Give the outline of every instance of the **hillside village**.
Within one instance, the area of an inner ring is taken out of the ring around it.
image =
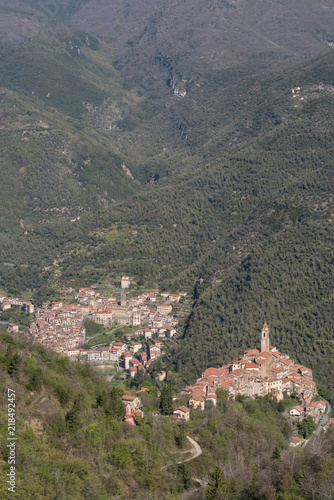
[[[172,340],[178,333],[177,328],[178,320],[171,315],[173,305],[179,302],[181,298],[186,296],[186,292],[181,292],[177,294],[157,290],[127,299],[126,291],[130,286],[129,277],[123,276],[121,280],[121,300],[117,301],[114,296],[103,296],[91,289],[81,289],[75,294],[76,304],[65,304],[61,302],[43,303],[41,307],[34,308],[33,304],[0,295],[0,304],[3,311],[13,306],[18,306],[27,313],[35,313],[36,319],[29,328],[28,335],[30,339],[72,359],[77,359],[97,365],[106,364],[115,364],[132,377],[141,371],[145,373],[152,362],[165,354],[164,343]],[[133,333],[129,333],[124,336],[125,342],[113,341],[108,345],[97,346],[90,348],[82,348],[86,340],[86,330],[83,324],[87,318],[107,328],[118,325],[125,326],[138,327]],[[10,323],[8,327],[10,331],[17,332],[18,326]],[[163,380],[166,375],[164,371],[158,374],[158,380]]]
[[[189,409],[195,409],[204,410],[207,402],[210,401],[213,405],[217,404],[216,389],[224,389],[234,398],[239,395],[251,397],[259,397],[271,394],[279,401],[294,393],[303,403],[294,407],[290,411],[291,416],[299,419],[309,415],[317,422],[324,412],[326,405],[324,401],[310,402],[318,393],[311,369],[296,363],[286,354],[279,352],[277,348],[270,345],[269,327],[265,322],[261,334],[261,349],[247,349],[241,357],[218,368],[209,368],[205,370],[195,384],[186,387],[181,392],[174,396],[174,400],[187,398]]]
[[[231,397],[243,396],[253,398],[264,396],[271,394],[279,401],[294,396],[301,403],[289,408],[288,413],[292,422],[296,424],[309,417],[318,425],[326,411],[326,402],[322,400],[312,401],[317,395],[317,388],[313,379],[312,370],[293,361],[289,356],[278,351],[276,347],[270,345],[269,327],[265,322],[261,334],[261,349],[247,349],[241,357],[219,368],[210,368],[206,369],[196,383],[187,387],[173,397],[174,402],[180,405],[173,412],[172,417],[173,421],[189,421],[191,410],[203,411],[208,408],[208,403],[217,406],[217,389],[225,389]],[[140,394],[148,389],[141,389],[135,396],[127,394],[121,398],[126,410],[125,420],[132,425],[136,425],[138,416],[142,416]],[[294,435],[290,442],[290,446],[297,446],[308,442]],[[325,429],[334,424],[334,419],[330,419]],[[152,413],[157,417],[162,413],[159,410]],[[179,403],[186,401],[187,406]]]
[[[186,292],[175,293],[152,291],[127,299],[126,291],[130,286],[129,277],[121,277],[121,300],[117,301],[114,296],[104,296],[91,289],[80,289],[75,294],[76,303],[66,304],[61,302],[43,303],[41,307],[36,307],[30,302],[0,295],[0,307],[3,312],[11,308],[18,308],[27,314],[35,314],[36,319],[31,325],[27,334],[30,339],[70,358],[96,365],[115,365],[124,373],[124,377],[135,377],[138,373],[147,374],[150,366],[155,360],[166,355],[165,342],[170,342],[178,333],[177,329],[178,321],[171,313],[174,305],[186,296]],[[297,423],[308,417],[318,424],[326,410],[326,401],[311,401],[318,394],[311,369],[294,362],[289,356],[270,344],[270,331],[266,322],[261,329],[261,349],[247,349],[242,356],[218,368],[208,367],[194,384],[186,387],[172,398],[177,402],[187,402],[174,410],[172,417],[174,421],[189,421],[191,410],[204,410],[208,403],[217,406],[217,389],[225,389],[231,397],[244,396],[254,398],[272,394],[279,401],[294,394],[301,402],[289,410],[290,418]],[[88,348],[83,347],[86,341],[86,328],[82,325],[87,318],[107,328],[117,325],[136,327],[132,332],[124,335],[124,341],[113,341],[108,345],[99,345]],[[138,417],[143,417],[140,397],[127,394],[121,398],[126,410],[125,421],[136,426]],[[158,384],[166,379],[166,372],[163,368],[155,377]],[[18,325],[8,323],[8,331],[20,334]],[[299,446],[303,441],[295,435],[291,441],[291,446]],[[156,411],[154,416],[159,416],[161,411]]]

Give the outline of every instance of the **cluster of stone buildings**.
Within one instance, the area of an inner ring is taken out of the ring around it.
[[[83,361],[87,361],[91,364],[101,365],[102,364],[117,364],[118,368],[122,369],[128,376],[134,377],[141,372],[146,373],[152,362],[160,357],[165,355],[164,347],[164,343],[157,339],[153,339],[150,344],[140,342],[133,340],[133,335],[129,334],[126,342],[114,341],[108,346],[102,346],[90,349],[84,349],[79,347],[75,348],[66,348],[63,353],[74,359],[80,359]],[[159,381],[163,381],[167,375],[164,370],[155,377]]]
[[[326,403],[323,399],[319,401],[315,401],[305,405],[306,406],[297,405],[290,409],[289,413],[292,418],[293,416],[295,420],[300,421],[309,416],[316,422],[318,422],[323,414],[325,413],[326,407]]]
[[[119,303],[113,296],[106,297],[101,295],[93,290],[80,289],[75,296],[76,300],[85,308],[85,314],[96,322],[102,324],[106,327],[116,324],[130,326],[139,326],[146,325],[149,327],[168,327],[175,326],[177,323],[170,314],[172,310],[172,303],[180,301],[182,291],[180,294],[171,294],[167,292],[160,294],[165,303],[156,303],[159,290],[142,294],[138,296],[132,297],[127,300],[126,293],[126,289],[131,285],[128,277],[123,276],[121,280],[121,299]],[[155,307],[150,307],[153,302]]]
[[[77,304],[64,305],[62,302],[53,302],[52,304],[44,303],[41,308],[35,308],[36,321],[30,326],[29,331],[30,338],[39,343],[58,352],[63,352],[69,349],[75,348],[84,344],[86,331],[82,325],[84,318],[84,312],[81,306]]]
[[[34,305],[30,302],[17,298],[10,298],[3,295],[0,295],[0,309],[3,311],[9,309],[14,306],[19,308],[27,314],[33,314],[35,309]]]
[[[283,399],[284,394],[289,395],[294,392],[308,404],[317,392],[316,385],[313,379],[312,371],[306,367],[295,363],[289,356],[278,351],[275,346],[270,346],[269,329],[265,322],[262,330],[261,339],[261,350],[255,349],[249,349],[245,351],[243,356],[219,368],[207,368],[194,385],[187,387],[175,397],[186,396],[188,399],[188,404],[190,408],[204,409],[206,401],[211,401],[215,406],[217,401],[216,390],[222,388],[228,391],[231,396],[243,395],[249,397],[264,396],[271,393],[279,400]]]
[[[116,346],[103,347],[99,349],[82,349],[85,339],[85,329],[82,325],[84,320],[88,318],[105,327],[113,325],[144,326],[135,332],[136,336],[145,338],[146,341],[156,336],[160,339],[171,338],[177,333],[176,327],[179,321],[170,314],[172,310],[172,303],[178,302],[184,292],[179,294],[172,294],[168,292],[161,294],[162,303],[156,303],[159,290],[142,294],[136,297],[126,298],[126,290],[130,285],[129,277],[122,277],[121,284],[121,300],[117,301],[115,297],[109,296],[102,296],[94,290],[81,289],[74,295],[78,303],[67,305],[61,302],[45,303],[35,311],[36,321],[30,326],[29,333],[30,337],[48,347],[72,357],[80,356],[92,363],[118,363],[121,356]],[[154,359],[162,354],[155,345],[147,354],[147,360]],[[18,299],[11,299],[3,298],[7,300],[18,301]],[[134,342],[131,348],[136,349],[136,345]],[[22,305],[29,304],[22,301]],[[140,349],[143,344],[139,343]],[[23,307],[30,308],[26,305]]]

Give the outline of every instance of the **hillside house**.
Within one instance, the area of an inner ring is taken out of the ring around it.
[[[297,437],[293,437],[290,441],[290,446],[292,447],[301,446],[303,443],[305,441]]]
[[[151,360],[158,358],[161,354],[161,349],[155,345],[151,345],[153,346],[150,346],[149,351],[150,359],[153,359]]]
[[[161,381],[165,380],[166,376],[166,373],[163,369],[160,373],[159,372],[155,378],[155,380],[160,381],[158,382],[163,382]]]
[[[141,407],[141,403],[140,398],[129,395],[125,395],[123,396],[122,396],[121,400],[125,407],[129,406],[132,412],[140,408]]]
[[[8,331],[8,332],[12,333],[16,333],[20,330],[19,329],[18,325],[17,325],[13,323],[8,323],[7,327]]]
[[[297,405],[290,409],[289,414],[293,417],[301,418],[304,414],[304,408],[299,405]]]
[[[126,409],[125,422],[126,422],[131,425],[138,425],[138,417],[143,418],[144,418],[144,412],[141,410],[139,408],[134,411],[132,409],[130,404],[128,404],[126,405]]]
[[[169,304],[164,303],[162,304],[157,304],[157,312],[160,313],[168,315],[172,310],[172,306]]]
[[[173,415],[178,419],[188,421],[190,417],[190,409],[184,406],[179,406],[173,413]]]
[[[130,362],[132,359],[132,353],[125,351],[122,356],[124,361],[124,368],[127,370],[129,370],[130,366]]]
[[[180,301],[181,297],[179,294],[170,294],[168,298],[169,301],[174,303],[178,303]]]
[[[139,342],[133,342],[130,347],[130,352],[132,352],[134,354],[139,351],[142,348],[142,344]]]

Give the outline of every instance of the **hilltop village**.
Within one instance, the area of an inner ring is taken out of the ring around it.
[[[187,398],[189,407],[194,408],[204,409],[206,401],[211,401],[215,406],[217,401],[216,390],[222,388],[228,391],[231,396],[243,395],[251,397],[264,396],[271,393],[279,400],[283,399],[285,393],[288,396],[294,392],[308,404],[317,393],[316,385],[313,379],[312,370],[293,361],[289,356],[278,351],[275,347],[270,345],[269,327],[265,322],[261,335],[261,350],[255,349],[247,349],[241,357],[219,368],[207,368],[194,385],[188,386],[175,397],[179,398],[183,396]]]
[[[133,378],[140,371],[145,372],[152,362],[165,354],[164,343],[171,340],[178,335],[177,326],[179,321],[171,315],[173,305],[179,302],[181,298],[186,296],[186,292],[175,293],[154,291],[127,299],[126,291],[130,286],[129,277],[123,276],[121,280],[121,300],[117,301],[114,296],[103,296],[93,290],[80,289],[75,295],[77,303],[71,304],[65,304],[61,302],[43,303],[41,307],[34,308],[33,304],[0,295],[0,307],[4,310],[16,305],[28,313],[35,313],[36,319],[29,328],[28,335],[30,339],[72,359],[76,359],[93,364],[115,364]],[[125,342],[113,341],[108,345],[98,346],[86,349],[82,347],[86,341],[86,328],[82,325],[86,319],[90,319],[106,328],[121,326],[139,327],[132,332],[124,335]],[[8,327],[9,331],[18,332],[18,326],[10,323]],[[163,372],[159,374],[159,380],[163,380],[166,374]]]
[[[191,410],[205,410],[209,403],[217,406],[217,389],[225,389],[231,397],[244,396],[254,398],[271,394],[279,401],[294,394],[300,402],[288,411],[293,423],[300,422],[309,416],[315,423],[319,423],[326,410],[326,402],[322,400],[310,402],[317,394],[316,384],[313,380],[312,370],[293,361],[289,356],[278,351],[276,347],[270,345],[269,327],[265,322],[261,334],[261,349],[247,349],[241,357],[219,368],[210,368],[206,369],[196,383],[187,387],[173,397],[173,401],[180,405],[173,412],[172,417],[173,421],[183,420],[188,422]],[[134,396],[129,394],[122,397],[122,401],[126,408],[126,415],[125,420],[132,425],[136,425],[136,416],[141,414],[141,402],[138,394],[148,389],[142,389]],[[303,444],[304,440],[294,435],[290,442],[291,447]],[[160,416],[161,410],[153,412],[153,416]],[[331,420],[328,425],[333,424]]]

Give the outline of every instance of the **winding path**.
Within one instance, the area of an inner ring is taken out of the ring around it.
[[[177,464],[181,464],[192,460],[196,458],[202,454],[202,450],[199,444],[193,439],[189,436],[186,437],[189,441],[192,447],[192,449],[179,452],[180,454],[185,453],[192,453],[192,456],[184,460],[178,461]],[[192,482],[198,483],[199,487],[205,487],[206,483],[200,479],[198,478],[192,478]],[[168,465],[164,465],[160,470],[162,471],[167,469]],[[196,491],[197,488],[188,492],[189,493]]]
[[[192,446],[192,450],[186,450],[180,453],[182,453],[193,452],[193,456],[184,460],[178,461],[177,464],[181,464],[182,463],[187,462],[196,458],[202,454],[202,450],[199,444],[194,440],[188,436],[187,437]]]
[[[181,464],[182,463],[187,462],[196,458],[202,454],[202,450],[199,444],[189,436],[186,437],[189,441],[192,447],[191,449],[188,449],[177,453],[183,454],[181,453],[192,453],[192,456],[183,460],[177,462],[177,464]],[[164,465],[160,470],[162,471],[166,469],[167,469],[168,465]]]
[[[328,421],[331,407],[328,401],[324,401],[326,402],[326,408],[324,413],[318,425],[318,427],[314,433],[313,436],[314,439],[318,438],[324,425],[326,425]]]

